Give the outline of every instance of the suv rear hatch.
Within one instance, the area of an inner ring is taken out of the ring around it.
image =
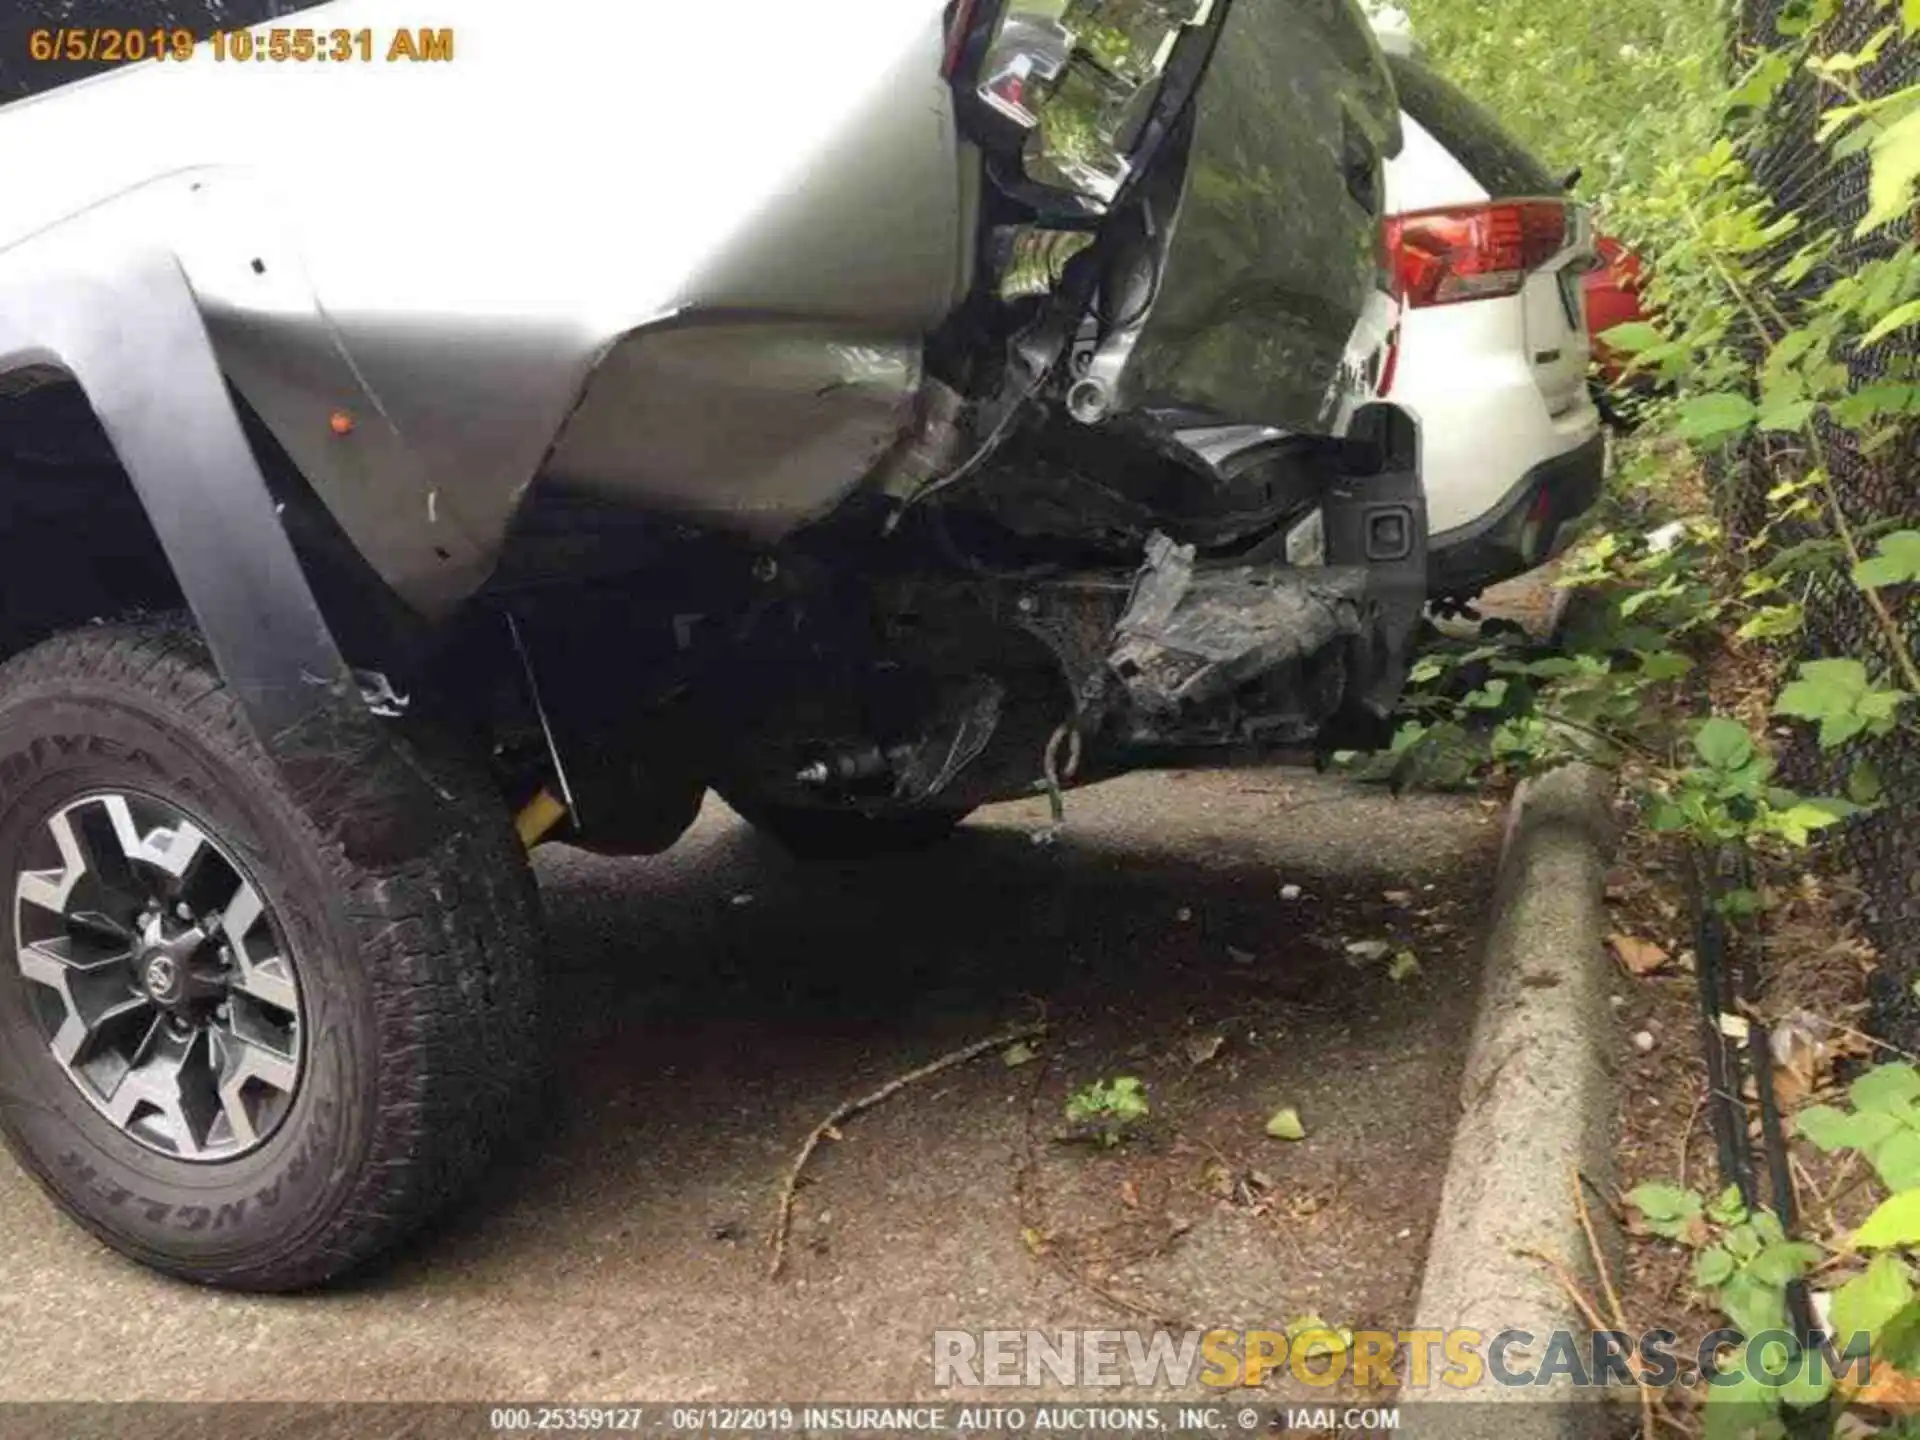
[[[1406,114],[1446,150],[1465,172],[1460,195],[1421,194],[1417,209],[1390,218],[1388,233],[1404,302],[1414,307],[1517,295],[1522,299],[1524,332],[1521,341],[1549,415],[1557,417],[1578,405],[1585,394],[1590,354],[1582,279],[1596,256],[1587,208],[1565,198],[1563,185],[1487,111],[1416,58],[1392,54],[1387,60]]]

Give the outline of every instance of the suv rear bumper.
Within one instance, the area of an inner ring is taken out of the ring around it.
[[[1433,536],[1429,544],[1428,591],[1434,596],[1468,596],[1541,565],[1563,548],[1570,523],[1586,512],[1598,499],[1604,480],[1606,436],[1598,432],[1584,442],[1531,468],[1491,511],[1468,524]]]

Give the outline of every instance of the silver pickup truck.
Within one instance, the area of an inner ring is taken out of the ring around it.
[[[267,1289],[316,1285],[383,1254],[454,1196],[525,1119],[541,1058],[540,943],[526,851],[546,838],[623,855],[672,845],[711,789],[799,855],[842,855],[936,841],[981,803],[1099,779],[1162,747],[1367,745],[1397,700],[1425,587],[1426,522],[1416,427],[1373,396],[1393,317],[1380,244],[1381,159],[1399,145],[1392,83],[1351,0],[596,0],[290,3],[286,0],[23,0],[0,19],[0,872],[11,898],[11,958],[0,958],[0,1123],[16,1156],[78,1221],[131,1257],[203,1283]]]

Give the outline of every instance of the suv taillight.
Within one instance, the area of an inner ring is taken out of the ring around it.
[[[1420,308],[1518,294],[1528,276],[1565,248],[1570,234],[1566,202],[1555,200],[1517,200],[1402,214],[1385,221],[1385,235],[1394,270],[1396,291],[1407,307]]]

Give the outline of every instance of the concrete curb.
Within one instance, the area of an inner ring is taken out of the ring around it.
[[[1609,965],[1604,952],[1604,872],[1612,841],[1611,776],[1590,766],[1574,764],[1523,785],[1509,811],[1478,1015],[1462,1082],[1462,1107],[1415,1313],[1421,1329],[1532,1332],[1538,1343],[1506,1349],[1508,1368],[1529,1371],[1540,1362],[1551,1332],[1591,1328],[1541,1265],[1514,1252],[1529,1249],[1562,1259],[1588,1285],[1589,1251],[1573,1201],[1574,1167],[1610,1189],[1617,1114],[1615,1079],[1607,1056]],[[1522,1389],[1497,1386],[1489,1379],[1464,1392],[1439,1385],[1401,1391],[1407,1402],[1448,1401],[1422,1410],[1421,1433],[1481,1437],[1583,1437],[1597,1432],[1606,1419],[1599,1405],[1567,1403],[1580,1398],[1563,1381]]]

